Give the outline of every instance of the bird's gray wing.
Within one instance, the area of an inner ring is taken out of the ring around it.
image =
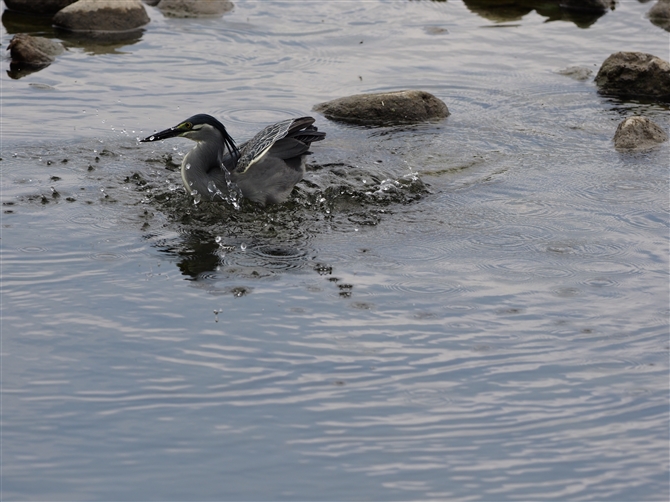
[[[296,119],[288,119],[269,126],[262,130],[250,140],[246,142],[243,148],[235,170],[238,172],[245,172],[248,168],[268,151],[277,140],[285,137]]]

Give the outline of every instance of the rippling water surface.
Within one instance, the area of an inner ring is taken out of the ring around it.
[[[444,2],[236,2],[234,11],[215,19],[169,19],[147,6],[152,22],[138,40],[115,46],[66,41],[69,50],[44,70],[17,78],[2,74],[2,498],[12,500],[668,500],[668,169],[669,145],[641,154],[616,153],[611,141],[616,125],[628,115],[647,115],[668,130],[668,106],[600,97],[591,80],[603,60],[614,51],[635,49],[668,59],[668,34],[643,17],[651,5],[628,0],[600,18],[572,18],[547,1],[543,10],[494,7],[498,2]],[[195,204],[184,195],[176,165],[191,145],[183,140],[141,146],[135,140],[199,112],[216,114],[241,141],[274,120],[310,112],[315,103],[351,94],[404,88],[422,88],[443,99],[453,114],[442,123],[400,128],[364,129],[316,120],[328,139],[314,146],[307,175],[288,204],[264,210],[247,203],[238,210],[226,205]],[[57,37],[48,24],[26,25],[4,12],[2,38],[5,46],[17,30]],[[573,65],[594,71],[588,80],[575,80],[558,72]]]

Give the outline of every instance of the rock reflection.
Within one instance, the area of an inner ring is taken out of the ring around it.
[[[466,7],[472,12],[486,19],[497,23],[501,23],[518,21],[533,11],[550,21],[564,21],[571,22],[581,28],[588,28],[607,12],[603,2],[582,2],[581,8],[576,8],[575,2],[570,2],[555,0],[541,3],[533,0],[508,1],[504,0],[464,0]]]

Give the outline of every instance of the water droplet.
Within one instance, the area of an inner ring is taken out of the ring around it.
[[[149,137],[150,141],[153,141],[155,139],[155,135],[154,137],[153,135]]]
[[[243,242],[240,246],[240,248],[242,251],[246,251],[247,247],[248,246],[244,243]]]
[[[188,162],[185,166],[185,169],[188,170],[192,167],[191,166]]]
[[[215,242],[218,244],[220,244],[222,240],[222,237],[220,236],[216,236],[215,238]]]

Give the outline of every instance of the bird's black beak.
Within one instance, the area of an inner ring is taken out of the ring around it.
[[[140,142],[150,142],[157,141],[173,137],[180,135],[183,131],[176,127],[171,127],[171,128],[155,133],[152,135],[140,140]]]

